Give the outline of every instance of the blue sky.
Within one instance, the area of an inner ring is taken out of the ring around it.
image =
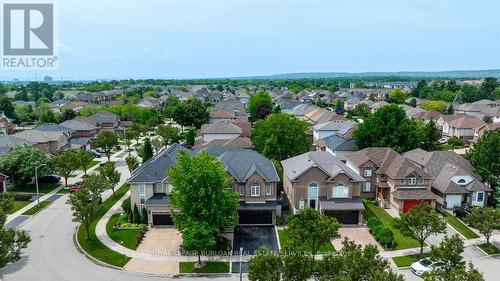
[[[133,78],[191,78],[241,76],[302,72],[426,71],[466,69],[500,69],[500,1],[424,0],[367,0],[363,1],[269,0],[207,0],[203,1],[177,0],[150,1],[124,0],[119,1],[103,0],[97,1],[59,0],[59,30],[60,64],[58,72],[37,72],[38,79],[47,73],[57,79]],[[0,78],[35,79],[35,72],[16,72],[0,70]]]

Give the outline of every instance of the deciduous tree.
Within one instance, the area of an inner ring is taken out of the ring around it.
[[[75,192],[70,195],[69,200],[73,214],[73,221],[81,223],[84,227],[86,232],[87,240],[90,239],[90,224],[94,215],[97,211],[98,207],[98,202],[95,200],[88,200],[92,196],[90,191],[82,186],[82,187]]]
[[[67,183],[68,179],[72,174],[72,173],[78,169],[77,155],[75,151],[71,150],[66,151],[56,154],[51,160],[51,164],[55,173],[63,177],[65,181],[65,187],[68,187]]]
[[[104,151],[108,159],[108,161],[110,161],[111,153],[112,153],[112,149],[118,145],[118,138],[116,134],[116,133],[109,131],[100,132],[93,144],[93,147],[98,148],[102,148]]]
[[[203,221],[198,220],[188,223],[182,231],[182,237],[183,241],[182,246],[183,250],[189,252],[193,252],[198,256],[198,261],[195,267],[200,268],[204,267],[204,265],[201,261],[201,253],[206,252],[213,250],[216,244],[215,237],[214,235],[216,232],[208,223]]]
[[[119,183],[121,174],[116,170],[114,162],[108,162],[101,166],[99,167],[99,171],[102,176],[106,179],[109,184],[109,188],[112,190],[113,196],[114,198],[115,196],[115,188],[118,183]]]
[[[83,150],[84,149],[80,149],[76,151],[75,156],[75,161],[78,167],[82,169],[84,171],[84,175],[88,174],[87,173],[87,170],[91,167],[89,167],[92,162],[94,158],[93,154],[91,152]]]
[[[39,177],[42,177],[50,173],[52,169],[49,164],[48,156],[38,149],[33,147],[23,146],[16,146],[8,153],[0,156],[0,170],[4,173],[8,174],[13,183],[25,183],[31,180],[34,176],[34,168],[38,166],[40,167],[37,171]]]
[[[251,97],[249,100],[248,105],[248,110],[250,114],[250,119],[254,122],[258,120],[263,119],[268,115],[271,113],[273,106],[272,100],[268,93],[266,92],[259,92]]]
[[[431,271],[433,272],[427,273],[427,272],[422,275],[424,281],[484,281],[482,274],[469,263],[468,269],[464,267],[457,267],[452,269],[448,271],[443,269],[438,269]]]
[[[31,239],[29,235],[23,230],[9,229],[3,228],[6,220],[6,213],[12,206],[13,202],[12,198],[5,196],[0,196],[0,269],[4,267],[9,263],[17,261],[21,258],[21,250],[27,247]]]
[[[456,267],[464,267],[465,263],[463,260],[462,254],[464,250],[464,243],[457,234],[450,237],[446,235],[439,245],[431,245],[431,249],[430,256],[432,260],[444,262],[445,265],[444,268],[447,272]]]
[[[125,158],[127,166],[130,172],[134,171],[139,165],[140,164],[138,158],[132,155],[129,155]]]
[[[491,243],[490,242],[490,238],[494,230],[500,230],[500,209],[489,207],[474,207],[471,212],[466,218],[466,221],[473,227],[480,231],[479,232],[485,236],[487,244]]]
[[[178,141],[179,129],[176,128],[170,125],[163,125],[161,124],[157,126],[156,131],[157,135],[158,135],[163,138],[165,145],[171,144]]]
[[[283,268],[283,264],[280,256],[276,255],[275,253],[271,252],[265,247],[260,247],[255,256],[250,259],[248,263],[248,276],[249,280],[254,281],[280,281]]]

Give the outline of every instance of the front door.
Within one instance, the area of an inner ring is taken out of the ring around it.
[[[318,208],[318,191],[319,189],[317,185],[313,183],[314,184],[310,184],[308,188],[308,196],[309,208],[316,209]]]

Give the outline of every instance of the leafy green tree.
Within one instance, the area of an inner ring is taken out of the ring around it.
[[[202,102],[198,100],[194,99],[179,103],[175,109],[173,117],[174,121],[178,124],[184,127],[193,126],[197,128],[200,128],[202,124],[208,123],[208,110],[206,105]]]
[[[179,101],[177,97],[173,96],[169,96],[166,100],[164,106],[163,114],[168,118],[173,118],[175,111],[176,108],[180,102]]]
[[[447,109],[446,114],[448,115],[452,115],[454,114],[454,110],[453,105],[451,102]]]
[[[368,147],[390,147],[399,152],[404,152],[418,147],[421,139],[418,128],[417,123],[407,117],[405,112],[400,106],[392,104],[384,106],[379,109],[373,114],[367,117],[358,127],[354,132],[353,137],[359,149],[362,149]]]
[[[396,223],[402,234],[406,236],[411,237],[418,241],[420,245],[420,256],[423,252],[423,246],[427,238],[433,234],[444,233],[446,230],[446,223],[436,214],[431,205],[423,203],[412,208],[406,213],[401,215],[400,219],[396,219]]]
[[[474,167],[474,171],[479,174],[482,178],[494,191],[489,201],[490,205],[500,207],[500,157],[497,156],[500,155],[500,130],[497,131],[485,133],[472,147],[465,156]]]
[[[5,223],[7,215],[6,216],[7,211],[11,209],[13,202],[12,198],[4,195],[5,196],[0,196],[0,269],[4,267],[9,263],[17,261],[21,258],[21,250],[27,247],[31,240],[29,236],[25,230],[8,229],[4,228]]]
[[[266,152],[271,154],[264,155],[268,157],[276,157],[280,156],[280,158],[272,158],[275,160],[282,160],[309,151],[310,146],[310,142],[307,136],[307,132],[310,126],[305,122],[297,119],[291,115],[283,113],[271,114],[266,119],[257,121],[254,126],[252,133],[252,141],[256,150],[263,154],[267,145],[277,145],[276,149],[267,147]],[[274,138],[278,142],[269,143],[268,139]]]
[[[282,261],[283,265],[282,274],[283,280],[288,281],[298,281],[309,280],[315,273],[314,268],[315,261],[312,256],[302,253],[295,252],[291,252],[281,256]]]
[[[94,158],[93,154],[91,152],[83,150],[84,149],[80,149],[76,151],[75,158],[75,162],[79,168],[80,168],[84,171],[84,175],[88,174],[87,173],[87,170],[91,167],[89,167],[92,162]]]
[[[193,146],[195,141],[196,133],[194,128],[192,127],[187,131],[186,136],[186,144],[190,146]]]
[[[268,93],[266,92],[259,92],[251,97],[249,100],[248,105],[248,110],[250,114],[250,119],[254,122],[260,119],[264,119],[265,117],[271,113],[273,106],[272,100]]]
[[[201,260],[201,252],[207,252],[214,249],[216,244],[215,236],[213,235],[217,232],[206,222],[197,220],[188,223],[182,231],[182,238],[183,240],[182,247],[184,251],[197,253],[198,261],[195,267],[198,268],[203,268],[204,266]]]
[[[389,93],[388,98],[388,102],[400,104],[403,104],[406,98],[406,94],[399,88],[396,88]]]
[[[428,111],[432,110],[440,112],[446,112],[447,106],[445,102],[441,101],[438,101],[430,100],[425,102],[420,105],[421,108]]]
[[[483,117],[483,121],[488,124],[489,124],[493,123],[493,119],[492,116],[488,115],[486,115]]]
[[[480,87],[481,98],[486,99],[491,99],[493,93],[499,85],[497,78],[493,77],[486,77]]]
[[[336,114],[341,115],[343,115],[345,110],[344,109],[344,103],[342,99],[340,98],[339,98],[336,100],[335,109]]]
[[[462,254],[464,250],[464,243],[457,234],[450,237],[446,235],[439,245],[431,245],[431,249],[430,256],[432,260],[444,262],[445,264],[445,270],[449,271],[454,268],[459,267],[464,267],[465,263],[463,260]]]
[[[97,148],[101,148],[104,150],[109,162],[112,153],[112,149],[118,145],[118,136],[113,132],[109,131],[105,131],[100,133],[99,133],[96,139],[93,143],[93,147]]]
[[[190,222],[197,221],[204,222],[213,227],[217,234],[221,232],[228,227],[234,226],[236,222],[235,214],[238,205],[236,195],[227,191],[228,183],[224,169],[220,161],[203,150],[202,152],[195,156],[191,156],[185,152],[179,152],[177,163],[169,170],[167,174],[173,187],[174,187],[170,196],[172,205],[178,211],[171,214],[178,229],[182,230],[188,226]]]
[[[92,195],[89,189],[82,187],[75,192],[71,194],[70,193],[69,202],[71,205],[71,209],[73,212],[73,221],[81,223],[84,227],[86,232],[87,240],[90,239],[90,226],[92,219],[97,211],[98,207],[98,202],[94,200],[88,200]]]
[[[39,117],[39,121],[37,122],[38,124],[49,123],[58,123],[58,120],[54,113],[51,109],[44,109],[46,110],[42,111]]]
[[[289,240],[288,246],[293,250],[305,251],[311,253],[314,257],[318,252],[321,246],[326,243],[330,243],[331,239],[339,237],[338,230],[341,225],[335,218],[321,214],[318,210],[307,208],[305,208],[298,214],[289,217],[287,221],[287,229]]]
[[[15,110],[14,106],[7,96],[2,95],[1,97],[0,95],[0,111],[2,111],[7,117],[11,118],[15,118]]]
[[[115,197],[115,188],[118,183],[119,183],[121,174],[116,170],[114,162],[107,162],[102,166],[98,168],[101,175],[106,179],[109,184],[110,185],[108,185],[111,190],[113,194],[113,197]]]
[[[159,124],[156,129],[156,133],[162,138],[165,144],[166,145],[171,144],[178,141],[179,129],[176,128],[170,125],[165,125]]]
[[[134,171],[139,165],[140,164],[138,158],[132,155],[129,155],[125,158],[127,166],[130,172]]]
[[[131,130],[129,134],[136,140],[136,146],[139,142],[139,140],[141,136],[141,134],[144,134],[147,130],[146,126],[141,124],[137,122],[134,122],[130,128],[127,130]]]
[[[51,160],[51,164],[55,173],[63,177],[65,181],[65,187],[68,186],[67,182],[69,177],[78,169],[78,165],[76,152],[72,150],[61,152],[57,154]]]
[[[432,272],[428,273],[427,272],[422,275],[424,281],[484,281],[482,274],[469,263],[468,271],[465,267],[459,267],[453,268],[449,271],[442,269],[433,270]]]
[[[425,150],[430,151],[438,150],[440,145],[439,144],[439,140],[441,137],[441,133],[437,127],[436,122],[432,119],[423,126],[421,136],[422,134],[422,141],[421,148]]]
[[[283,263],[280,257],[274,253],[269,251],[266,247],[260,247],[255,256],[250,259],[248,263],[248,276],[249,280],[254,281],[281,281],[281,273],[283,269]]]
[[[52,169],[49,164],[49,160],[46,154],[33,147],[21,146],[16,146],[8,153],[0,156],[0,170],[9,175],[14,184],[25,183],[31,180],[34,175],[34,171],[35,167],[40,166],[40,167],[37,171],[39,177],[42,177],[50,173]]]
[[[374,245],[367,245],[363,247],[345,239],[341,250],[337,253],[331,253],[324,255],[322,260],[318,262],[318,279],[322,281],[334,280],[351,281],[363,280],[386,281],[405,281],[402,275],[392,272],[390,269],[388,261],[380,257],[378,250]]]
[[[62,115],[61,116],[60,122],[64,122],[65,121],[74,119],[76,116],[76,114],[74,110],[70,108],[69,109],[65,109]]]
[[[151,140],[151,144],[154,150],[155,155],[156,154],[163,148],[165,144],[164,145],[163,139],[159,138],[152,138]]]
[[[411,98],[409,103],[407,104],[413,107],[416,107],[417,105],[417,103],[416,98]]]
[[[88,175],[84,176],[81,184],[81,189],[87,189],[93,202],[99,202],[100,194],[105,191],[105,190],[110,189],[110,184],[102,175],[93,173]],[[89,198],[88,196],[87,201]]]
[[[142,150],[142,156],[141,154],[142,159],[142,163],[146,163],[145,162],[153,157],[153,149],[149,138],[146,137],[144,143]]]
[[[485,236],[487,244],[491,243],[490,242],[490,238],[493,232],[500,229],[500,209],[489,207],[474,207],[471,212],[466,218],[466,220],[472,227],[476,228],[479,232]]]

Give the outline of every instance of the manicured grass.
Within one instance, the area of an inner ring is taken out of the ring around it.
[[[229,262],[214,262],[210,261],[208,262],[204,262],[205,264],[204,268],[198,269],[194,267],[195,263],[196,262],[180,262],[179,265],[179,272],[182,273],[229,273]]]
[[[41,202],[37,205],[36,205],[23,213],[22,215],[33,215],[37,213],[52,203],[53,202],[45,201],[39,201]]]
[[[500,254],[500,249],[499,249],[492,244],[485,244],[487,243],[478,245],[479,249],[480,248],[489,255],[493,255]]]
[[[23,192],[36,193],[36,185],[34,184],[27,184],[23,185],[17,185],[15,186],[11,189],[8,190],[11,192]],[[60,186],[60,183],[40,183],[39,181],[39,192],[44,194],[48,193],[56,188]]]
[[[12,208],[10,208],[7,212],[7,214],[11,214],[16,212],[31,203],[32,202],[26,201],[14,201],[13,204]]]
[[[92,160],[89,165],[88,168],[89,169],[100,163],[100,161],[94,160]]]
[[[468,226],[463,223],[458,219],[452,215],[448,213],[444,212],[443,216],[447,223],[449,224],[456,230],[461,234],[468,239],[480,238],[479,237],[479,235],[472,231]]]
[[[114,214],[106,224],[106,231],[111,239],[125,247],[130,248],[128,249],[136,250],[139,244],[137,242],[137,238],[140,232],[140,229],[136,229],[116,230],[113,229],[113,225],[120,221],[120,214]]]
[[[103,203],[98,210],[96,215],[90,226],[90,237],[88,240],[86,234],[85,227],[81,225],[78,230],[77,237],[79,243],[81,247],[86,253],[103,262],[119,267],[122,267],[131,259],[106,247],[95,235],[95,229],[98,221],[129,189],[129,185],[124,183],[116,192],[116,197],[110,197],[105,201]]]
[[[403,235],[398,229],[394,227],[394,218],[389,215],[385,210],[379,207],[368,201],[364,201],[365,210],[363,214],[366,221],[370,218],[375,216],[382,222],[384,226],[388,228],[393,232],[394,236],[394,250],[404,249],[411,248],[420,247],[419,243],[414,239]]]
[[[408,267],[413,263],[417,261],[422,258],[428,257],[429,255],[429,253],[424,253],[421,258],[419,255],[411,255],[395,257],[392,258],[395,264],[399,267]]]
[[[286,230],[278,230],[279,241],[282,249],[287,246],[288,240],[288,234]],[[321,246],[319,250],[320,253],[329,253],[334,252],[336,251],[332,243],[330,242],[331,243],[326,243]]]

